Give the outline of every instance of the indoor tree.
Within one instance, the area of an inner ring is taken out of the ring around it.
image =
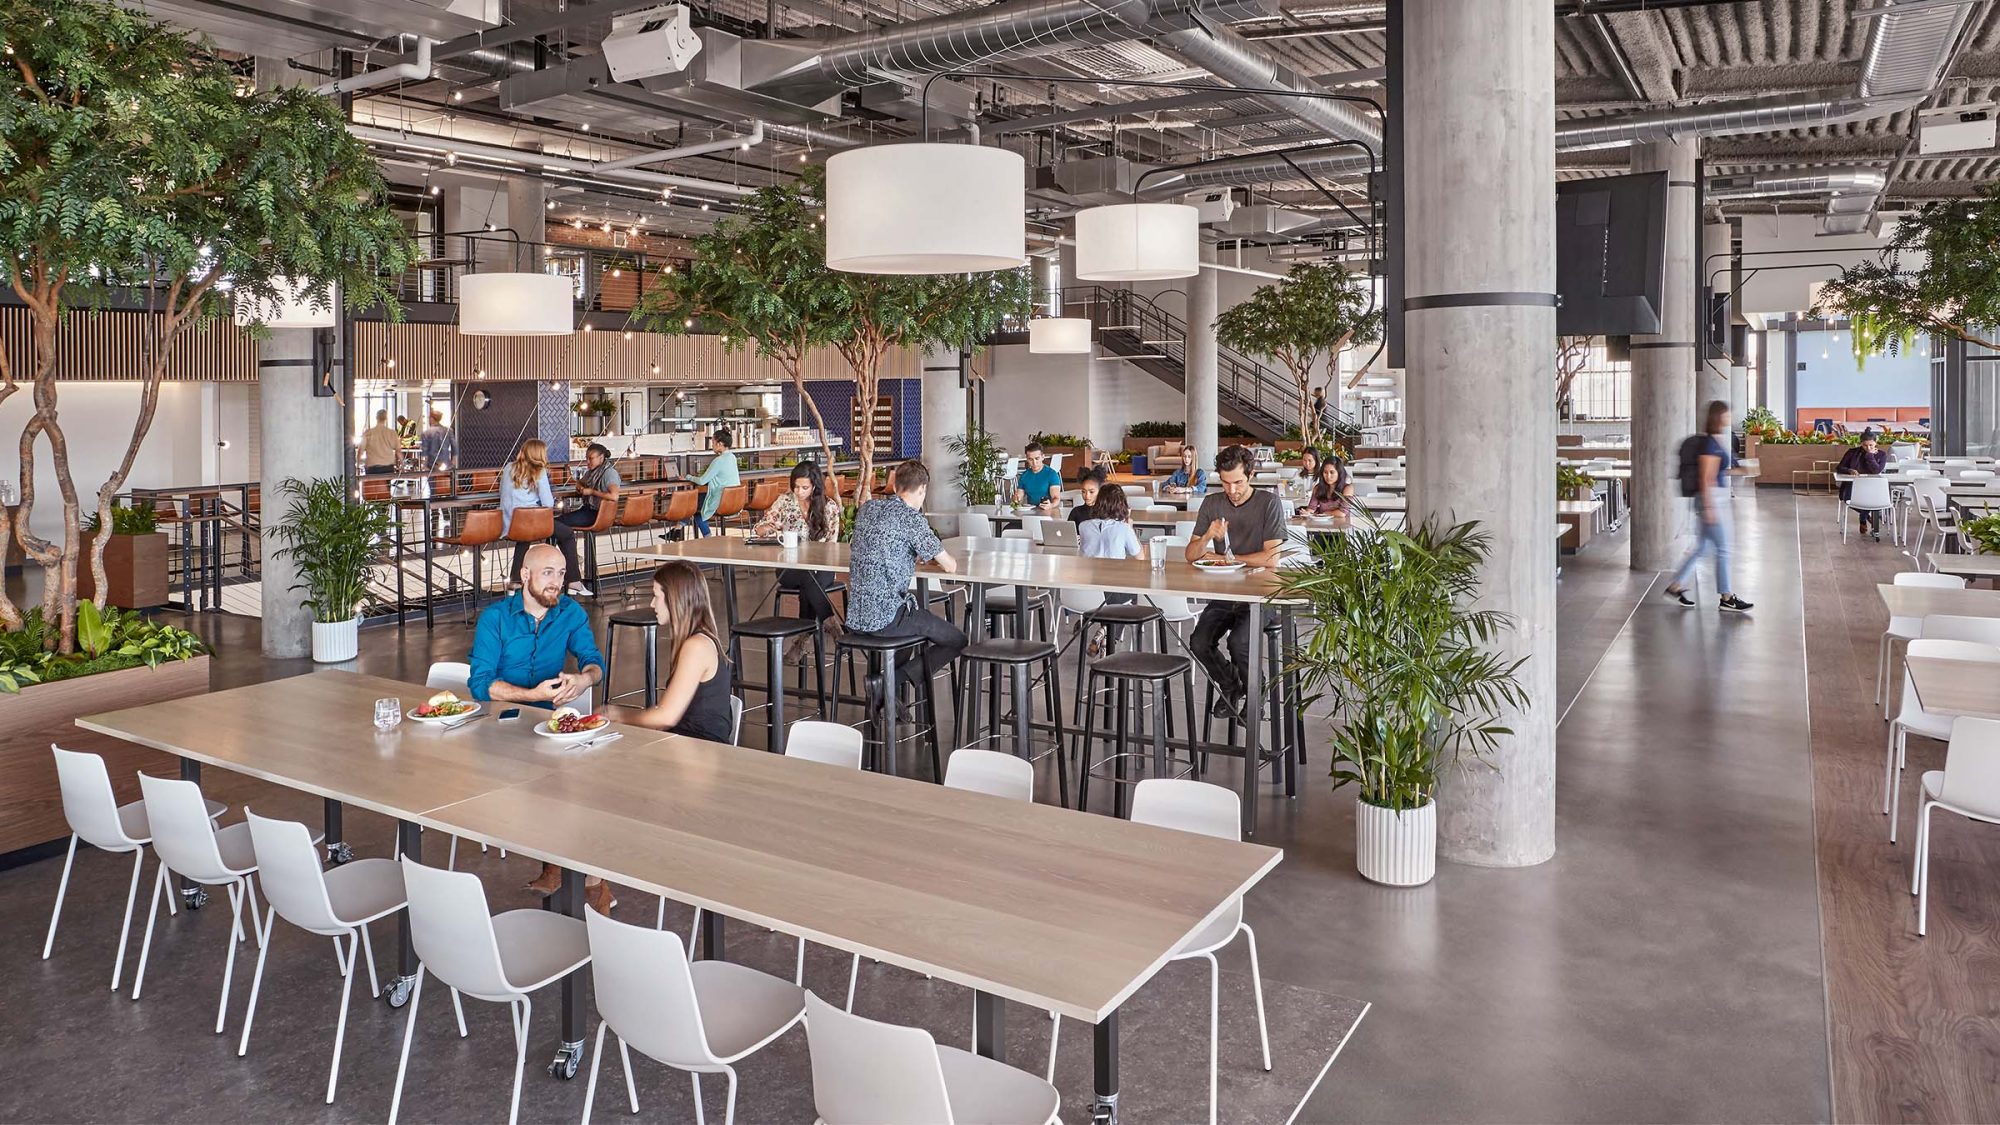
[[[1911,344],[1917,332],[1930,333],[2000,350],[1993,336],[2000,319],[2000,184],[1995,184],[1974,198],[1930,203],[1900,219],[1890,240],[1875,261],[1855,264],[1821,286],[1811,311],[1815,315],[1837,315],[1849,318],[1857,360],[1880,349],[1892,353]]]
[[[1382,335],[1383,313],[1372,308],[1366,281],[1359,281],[1337,262],[1303,262],[1292,267],[1284,281],[1258,287],[1247,299],[1223,311],[1215,323],[1218,342],[1234,350],[1267,356],[1277,361],[1291,373],[1298,393],[1300,441],[1317,446],[1323,426],[1311,406],[1311,379],[1314,369],[1324,363],[1331,374],[1334,359],[1348,346],[1373,343]]]
[[[44,571],[43,617],[61,624],[49,641],[63,653],[74,649],[82,503],[68,463],[68,438],[58,412],[59,331],[66,317],[84,309],[140,309],[150,313],[137,362],[141,385],[138,415],[117,468],[95,493],[97,518],[105,520],[149,431],[171,351],[187,334],[226,312],[230,296],[267,301],[308,291],[316,302],[397,309],[381,277],[405,267],[412,251],[371,155],[348,131],[335,103],[301,89],[253,92],[229,64],[186,35],[138,13],[93,0],[48,0],[41,4],[0,6],[0,41],[17,80],[0,97],[0,274],[29,311],[31,331],[25,371],[0,349],[0,403],[27,385],[36,409],[19,436],[20,508],[12,527],[0,512],[0,539],[11,532]],[[60,543],[33,534],[28,523],[36,497],[35,456],[39,441],[48,443],[65,528]],[[23,625],[19,609],[0,594],[0,624],[13,631]],[[105,592],[100,536],[90,551],[98,601]]]

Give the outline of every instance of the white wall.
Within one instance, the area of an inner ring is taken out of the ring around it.
[[[1097,446],[1114,450],[1121,448],[1126,428],[1136,421],[1183,421],[1186,410],[1185,395],[1142,369],[1122,360],[1100,359],[1094,363],[1090,379],[1091,394],[1089,435]]]
[[[1818,235],[1819,216],[1803,214],[1747,215],[1742,220],[1743,273],[1762,266],[1766,268],[1745,282],[1738,300],[1744,314],[1799,312],[1809,308],[1811,283],[1830,279],[1844,267],[1874,259],[1885,240],[1866,235]],[[1702,265],[1703,280],[1722,264],[1720,260]],[[1794,263],[1802,268],[1780,270],[1772,267]]]
[[[217,447],[214,458],[214,476],[203,483],[235,483],[257,479],[258,470],[252,434],[255,410],[259,401],[257,385],[247,383],[214,384],[216,403],[216,439],[227,444],[226,448]]]
[[[1812,331],[1798,333],[1798,360],[1803,368],[1795,373],[1796,401],[1799,408],[1920,406],[1930,404],[1930,360],[1913,349],[1894,356],[1872,356],[1863,367],[1856,364],[1848,333]]]
[[[70,467],[81,505],[86,512],[93,507],[95,492],[111,474],[126,450],[138,411],[140,384],[135,382],[59,383],[59,416],[67,439]],[[127,487],[206,484],[210,468],[205,433],[213,425],[204,419],[212,399],[212,384],[170,382],[163,384],[153,423],[136,459]],[[61,505],[48,443],[38,440],[35,474],[37,498],[30,525],[37,535],[52,537],[61,535]],[[10,452],[0,463],[0,478],[19,485],[18,459],[10,453],[34,412],[30,394],[24,390],[0,405],[0,435]]]
[[[985,425],[1003,447],[1018,454],[1030,434],[1037,431],[1091,433],[1091,358],[1086,355],[1032,355],[1023,344],[992,347],[986,390]]]

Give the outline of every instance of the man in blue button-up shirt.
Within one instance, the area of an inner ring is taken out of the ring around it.
[[[566,706],[602,679],[604,661],[595,643],[586,611],[563,592],[565,565],[561,552],[547,544],[538,544],[527,551],[520,576],[523,590],[483,609],[478,619],[470,661],[469,687],[475,699],[528,704],[544,708]],[[573,654],[578,670],[569,673],[564,668]]]

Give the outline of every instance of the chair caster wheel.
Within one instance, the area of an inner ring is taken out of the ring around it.
[[[182,904],[186,909],[195,910],[205,905],[208,900],[208,894],[205,888],[197,885],[181,889]]]
[[[338,866],[349,862],[355,857],[350,845],[345,841],[327,846],[327,862],[329,866]]]
[[[397,978],[384,993],[389,1006],[393,1009],[398,1009],[406,1005],[414,993],[416,977],[412,975]]]
[[[584,1050],[584,1043],[580,1041],[563,1044],[549,1065],[548,1072],[552,1077],[570,1081],[577,1075]]]

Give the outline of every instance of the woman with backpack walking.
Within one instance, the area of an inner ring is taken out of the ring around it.
[[[1728,567],[1729,537],[1727,506],[1730,496],[1726,474],[1733,460],[1726,442],[1730,424],[1729,405],[1718,399],[1707,406],[1704,432],[1685,439],[1680,449],[1680,477],[1682,494],[1691,498],[1698,524],[1699,538],[1665,587],[1664,594],[1686,608],[1697,605],[1685,586],[1703,553],[1713,552],[1720,610],[1747,613],[1753,606],[1733,594]]]

